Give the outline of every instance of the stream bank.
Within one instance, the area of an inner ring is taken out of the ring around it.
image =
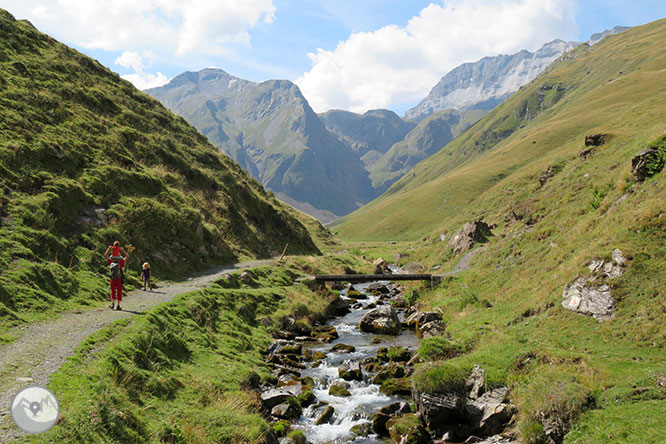
[[[324,325],[315,326],[309,332],[291,318],[285,319],[278,338],[268,350],[267,361],[274,377],[262,387],[261,398],[264,415],[271,423],[276,434],[273,441],[283,443],[340,443],[352,442],[361,444],[382,443],[431,443],[434,436],[441,438],[433,442],[474,442],[493,444],[506,444],[513,441],[499,436],[515,411],[506,401],[508,392],[505,388],[485,391],[483,368],[477,367],[465,383],[462,392],[441,394],[414,392],[411,380],[418,357],[419,337],[442,336],[446,331],[439,312],[419,312],[405,304],[400,287],[388,281],[367,284],[349,284],[340,288],[340,296],[331,305],[331,312],[335,317]]]

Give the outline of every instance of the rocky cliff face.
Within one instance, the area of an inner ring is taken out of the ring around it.
[[[535,53],[524,50],[512,55],[501,55],[493,57],[486,57],[477,62],[463,64],[446,74],[419,104],[406,112],[405,117],[418,121],[437,111],[447,109],[467,110],[472,109],[492,109],[521,87],[534,79],[549,65],[561,55],[577,46],[579,42],[565,42],[561,40],[556,40],[545,45]]]
[[[416,122],[405,121],[392,111],[384,109],[366,111],[363,115],[341,110],[332,110],[319,115],[326,128],[348,146],[361,156],[366,167],[373,165],[381,155],[387,152],[394,144],[403,140],[409,131],[416,126]]]
[[[581,44],[580,42],[565,42],[559,39],[548,43],[534,53],[524,50],[515,54],[486,57],[474,63],[465,63],[446,74],[419,104],[405,113],[405,118],[419,121],[437,111],[448,109],[466,110],[475,109],[491,110],[524,85],[528,84],[557,58]],[[613,29],[594,34],[586,43],[592,45],[609,35],[618,34],[630,28],[616,25]]]
[[[354,210],[374,197],[368,176],[355,152],[332,135],[313,111],[295,84],[286,80],[272,80],[256,83],[236,78],[219,69],[206,69],[199,72],[188,72],[176,77],[167,85],[147,91],[202,132],[215,145],[228,154],[269,189],[298,208],[324,220],[330,220]]]

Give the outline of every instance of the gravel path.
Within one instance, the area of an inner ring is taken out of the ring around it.
[[[80,343],[96,331],[119,319],[136,316],[155,306],[171,300],[181,294],[203,288],[223,276],[240,269],[251,268],[271,264],[274,260],[270,259],[236,264],[232,266],[220,267],[195,276],[185,281],[168,285],[151,292],[137,290],[123,295],[122,311],[110,310],[107,306],[74,311],[61,314],[54,320],[19,327],[9,332],[18,338],[14,343],[0,346],[0,443],[6,443],[24,434],[13,423],[10,412],[10,405],[15,395],[21,388],[32,385],[46,386],[51,375],[55,373]]]

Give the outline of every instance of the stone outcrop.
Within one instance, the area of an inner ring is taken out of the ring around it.
[[[428,322],[420,326],[418,330],[418,335],[423,338],[427,338],[435,336],[444,335],[446,327],[445,323],[441,320],[433,320],[435,321]]]
[[[599,134],[586,135],[585,138],[585,146],[598,146],[603,145],[606,141],[606,134],[599,133]]]
[[[414,274],[425,273],[427,269],[424,265],[418,262],[410,262],[399,269],[398,274]]]
[[[366,313],[361,319],[359,323],[360,331],[381,334],[387,334],[396,335],[400,333],[401,327],[399,319],[394,309],[389,306],[381,306]]]
[[[417,328],[429,322],[442,319],[441,313],[437,312],[418,312],[418,311],[411,314],[406,320],[406,324],[410,327]]]
[[[666,161],[666,150],[663,148],[649,148],[635,156],[632,160],[632,173],[634,178],[638,181],[643,181],[648,178],[661,171],[663,168]]]
[[[536,189],[538,190],[542,188],[555,174],[556,172],[556,168],[552,166],[549,166],[540,176],[538,180],[538,185]]]
[[[391,274],[387,261],[382,258],[377,258],[373,263],[374,268],[375,266],[375,274]]]
[[[459,230],[454,234],[449,242],[448,246],[453,249],[454,255],[458,255],[467,251],[476,243],[483,242],[491,235],[492,237],[491,226],[482,221],[475,221],[467,223]]]
[[[613,319],[616,309],[616,303],[611,294],[611,288],[605,281],[623,275],[626,260],[619,249],[615,249],[612,253],[611,261],[605,261],[601,259],[594,259],[588,265],[591,276],[580,276],[565,286],[562,296],[563,298],[562,307],[577,313],[593,317],[600,322]]]
[[[481,439],[501,433],[507,426],[516,410],[507,400],[509,390],[505,387],[495,389],[484,393],[485,381],[485,372],[480,366],[475,365],[471,375],[466,382],[465,389],[457,392],[431,394],[414,392],[413,397],[418,412],[427,427],[438,434],[446,434],[448,438],[457,442],[463,441],[473,436]]]

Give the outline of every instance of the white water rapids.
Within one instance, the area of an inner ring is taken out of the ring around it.
[[[390,348],[396,346],[407,347],[413,352],[419,342],[413,331],[405,330],[398,336],[377,335],[361,332],[358,327],[359,320],[368,310],[365,306],[378,301],[378,296],[368,295],[368,300],[358,300],[364,308],[354,309],[350,313],[329,323],[337,329],[339,338],[330,344],[312,343],[304,347],[314,351],[321,351],[327,353],[327,357],[319,367],[302,370],[302,377],[311,376],[315,382],[314,393],[318,401],[324,401],[334,408],[335,412],[330,424],[315,425],[316,418],[325,410],[326,406],[316,408],[312,406],[307,408],[293,427],[303,429],[309,442],[316,443],[333,443],[338,444],[352,442],[359,444],[387,442],[373,433],[366,437],[357,436],[349,430],[354,426],[371,422],[374,414],[381,408],[392,403],[409,399],[396,396],[388,396],[379,392],[379,386],[369,382],[373,375],[363,371],[363,381],[344,381],[338,377],[338,367],[345,362],[361,362],[367,358],[375,356],[378,349],[382,347]],[[337,383],[345,383],[349,385],[350,397],[336,397],[328,394],[328,386]],[[337,343],[353,345],[357,351],[350,353],[342,353],[329,351]],[[369,284],[357,284],[353,287],[364,293]],[[377,336],[383,341],[372,345],[371,340]],[[341,291],[341,297],[346,298],[345,294]]]

